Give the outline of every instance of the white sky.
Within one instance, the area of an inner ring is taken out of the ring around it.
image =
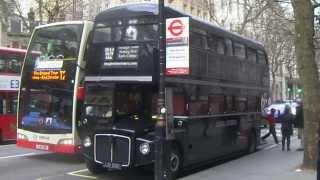
[[[32,6],[32,0],[16,0],[19,2],[24,15],[25,16],[27,16],[27,14]]]

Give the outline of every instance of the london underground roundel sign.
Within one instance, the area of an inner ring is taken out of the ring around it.
[[[181,17],[177,18],[170,18],[166,20],[166,75],[169,76],[184,75],[188,75],[189,73],[189,18],[187,17]]]
[[[181,20],[182,19],[175,19],[169,24],[168,28],[169,32],[174,36],[178,36],[182,34],[184,29],[184,25]]]

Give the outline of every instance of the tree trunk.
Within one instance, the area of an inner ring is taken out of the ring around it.
[[[320,116],[320,101],[319,86],[320,88],[318,70],[315,60],[315,56],[313,40],[314,32],[314,13],[312,4],[310,0],[293,0],[292,3],[294,9],[295,21],[296,19],[295,28],[296,32],[295,39],[295,47],[296,52],[297,62],[298,71],[303,89],[304,94],[303,98],[304,108],[304,124],[305,132],[304,136],[305,142],[303,164],[304,168],[316,169],[317,148],[318,132],[318,128]]]
[[[276,97],[277,96],[276,93],[277,93],[276,90],[276,77],[275,72],[271,72],[272,76],[271,93],[272,92],[274,93],[271,94],[272,100],[272,102],[275,102],[277,100]]]

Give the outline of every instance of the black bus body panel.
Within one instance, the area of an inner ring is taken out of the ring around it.
[[[166,88],[173,88],[175,98],[179,99],[181,114],[174,114],[174,126],[175,138],[172,143],[176,143],[182,152],[183,158],[183,168],[196,164],[223,157],[238,152],[248,150],[250,136],[254,133],[258,143],[260,118],[259,97],[268,90],[268,63],[260,64],[240,59],[234,56],[221,55],[203,47],[194,47],[190,45],[190,75],[184,76],[170,76],[165,79]],[[152,163],[154,159],[154,149],[153,145],[154,135],[152,124],[143,124],[138,128],[132,124],[117,124],[112,122],[104,128],[97,125],[92,125],[82,138],[89,134],[93,143],[89,148],[83,148],[85,158],[98,163],[103,167],[110,168],[125,168],[144,165]],[[143,42],[130,44],[120,42],[115,44],[102,43],[97,45],[90,52],[86,77],[97,77],[102,76],[107,79],[90,79],[86,84],[95,84],[99,85],[111,83],[138,86],[154,86],[153,92],[157,92],[157,81],[159,72],[158,65],[158,50],[155,45],[152,53],[137,59],[138,64],[136,68],[129,67],[125,68],[101,68],[101,60],[105,54],[99,50],[112,46],[115,47],[131,45],[144,47]],[[112,20],[116,17],[123,18],[146,17],[158,17],[158,6],[149,4],[121,6],[101,13],[96,17],[96,24]],[[250,47],[264,52],[264,47],[260,44],[224,30],[218,27],[190,17],[190,38],[192,38],[192,33],[199,29],[221,37],[228,38],[234,41],[243,43],[246,47]],[[210,112],[209,101],[215,102],[219,98],[225,101],[232,100],[231,107],[221,107],[225,110]],[[131,79],[127,79],[120,82],[114,79],[108,78],[115,76],[136,77],[151,76],[152,80],[144,83]],[[165,9],[167,17],[175,17],[190,16],[167,7]],[[151,145],[150,154],[142,155],[139,149],[140,144],[147,142]],[[205,113],[192,109],[193,103],[195,108],[202,109],[201,104],[206,101]],[[120,148],[130,147],[130,150],[119,150],[118,154],[111,154],[111,150],[115,151]],[[238,107],[242,100],[246,104],[245,108]],[[95,121],[93,117],[83,116],[89,121]]]

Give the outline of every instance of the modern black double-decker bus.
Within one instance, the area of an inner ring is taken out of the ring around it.
[[[192,17],[169,7],[165,7],[165,18],[180,17],[190,17],[190,32],[189,71],[188,75],[165,76],[166,101],[168,112],[172,112],[173,124],[171,131],[173,135],[170,142],[172,151],[170,157],[170,168],[173,173],[177,173],[181,169],[193,165],[210,161],[241,152],[254,152],[259,141],[260,113],[260,100],[262,95],[268,91],[269,83],[268,64],[264,48],[261,44]],[[155,118],[157,114],[157,103],[159,88],[159,75],[158,6],[154,4],[132,4],[113,8],[100,13],[96,16],[92,39],[88,52],[85,82],[85,102],[81,128],[79,129],[83,144],[83,152],[88,169],[93,173],[109,169],[122,169],[151,164],[154,160]]]

